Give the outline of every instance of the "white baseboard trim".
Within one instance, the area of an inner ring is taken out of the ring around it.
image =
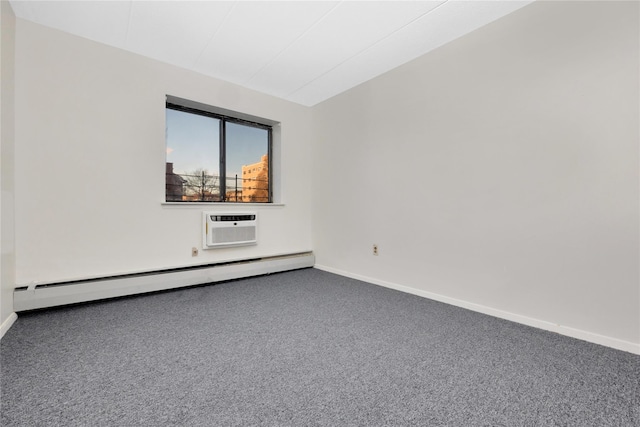
[[[2,339],[7,331],[8,331],[17,319],[18,315],[14,312],[12,312],[5,321],[1,324],[0,329],[0,339]]]
[[[430,292],[417,289],[407,286],[381,280],[341,270],[326,266],[316,264],[314,268],[347,277],[377,285],[426,298],[503,319],[545,330],[589,342],[640,355],[640,344],[635,343],[557,324],[550,322],[513,313],[466,301],[453,298]]]

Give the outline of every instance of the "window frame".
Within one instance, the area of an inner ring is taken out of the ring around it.
[[[256,203],[266,205],[274,203],[273,198],[273,126],[267,124],[249,120],[234,116],[223,114],[183,105],[167,99],[165,103],[165,110],[170,109],[187,113],[213,118],[220,121],[219,130],[219,168],[220,196],[221,200],[216,202],[200,200],[188,201],[183,200],[177,201],[168,201],[166,193],[164,199],[164,203],[182,203],[186,204],[203,203],[234,203],[243,204]],[[226,189],[227,185],[226,168],[226,123],[231,123],[258,128],[267,131],[267,153],[268,159],[267,163],[268,173],[268,200],[264,202],[248,201],[250,202],[227,201]],[[165,186],[166,184],[166,174],[165,176]]]

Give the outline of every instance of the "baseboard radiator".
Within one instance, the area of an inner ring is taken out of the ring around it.
[[[310,267],[315,264],[315,256],[310,252],[294,254],[183,268],[100,278],[72,282],[40,284],[14,289],[14,311],[18,312],[78,303],[145,293],[243,278]]]

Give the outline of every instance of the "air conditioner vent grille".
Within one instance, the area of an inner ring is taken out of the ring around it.
[[[255,234],[256,230],[256,226],[243,227],[237,226],[239,227],[218,228],[214,229],[213,234],[213,242],[217,244],[242,242],[249,241],[256,241],[256,236]]]

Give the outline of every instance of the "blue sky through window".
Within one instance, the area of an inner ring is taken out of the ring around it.
[[[174,164],[174,172],[180,174],[190,173],[198,169],[204,169],[214,175],[219,175],[219,119],[166,108],[166,161]],[[262,156],[268,153],[268,130],[232,123],[227,123],[226,136],[227,141],[226,148],[226,171],[228,179],[233,179],[237,173],[240,180],[242,174],[242,166],[259,162]]]
[[[180,174],[187,174],[199,169],[207,170],[209,174],[219,175],[219,120],[213,118],[170,109],[166,109],[166,161],[174,164],[174,172]]]

